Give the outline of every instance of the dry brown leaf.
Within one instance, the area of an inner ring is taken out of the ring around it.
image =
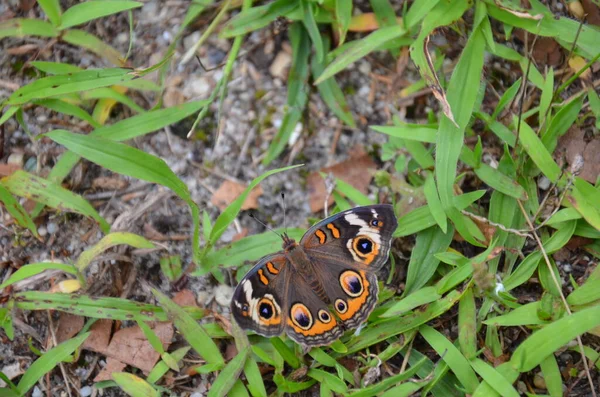
[[[379,29],[379,25],[377,21],[376,17],[374,13],[365,13],[361,14],[355,15],[351,18],[348,28],[348,31],[353,32],[370,32]],[[396,17],[398,24],[402,24],[402,17]]]
[[[575,55],[570,58],[568,62],[569,66],[574,73],[578,72],[586,66],[587,62],[584,58],[579,56]],[[582,72],[579,78],[587,84],[591,84],[592,76],[591,70],[592,69],[588,68]]]
[[[313,213],[324,209],[324,202],[326,195],[326,186],[324,181],[319,172],[331,173],[336,177],[348,183],[363,193],[367,193],[369,184],[372,178],[372,174],[376,169],[376,165],[369,155],[360,149],[351,151],[351,153],[356,153],[345,161],[336,164],[332,166],[323,168],[318,172],[311,173],[307,178],[310,208]],[[331,196],[328,201],[328,205],[334,202]]]
[[[112,380],[112,374],[116,372],[121,372],[126,366],[126,364],[114,358],[108,357],[106,361],[106,365],[94,379],[94,382],[106,381],[107,380]]]
[[[153,227],[150,223],[146,222],[143,226],[143,236],[148,239],[150,240],[161,241],[166,241],[170,238],[161,233]]]
[[[110,334],[106,332],[106,326],[102,326],[98,333],[98,338],[92,342],[89,342],[94,335],[94,331],[84,344],[84,348],[107,356],[147,372],[151,371],[153,367],[160,357],[160,354],[154,349],[146,338],[141,329],[137,326],[122,329],[116,332],[106,347],[105,343]],[[174,331],[171,323],[165,322],[149,324],[157,336],[161,341],[165,350],[167,350],[173,336]]]
[[[600,26],[600,6],[592,0],[582,0],[582,4],[584,11],[587,15],[586,22],[596,26]]]
[[[238,197],[245,190],[247,186],[230,180],[225,180],[213,195],[211,199],[211,203],[218,207],[222,211]],[[243,210],[258,208],[258,199],[263,193],[262,187],[259,185],[250,192],[246,198],[241,208]]]
[[[19,165],[15,164],[0,164],[0,177],[3,177],[12,175],[12,174],[20,169]]]
[[[198,307],[196,300],[196,297],[193,292],[187,289],[185,289],[176,293],[172,300],[177,304],[180,306],[193,306]]]
[[[595,185],[597,179],[600,174],[600,137],[595,137],[591,142],[585,143],[585,133],[577,127],[573,126],[568,132],[559,139],[556,152],[559,156],[563,151],[569,165],[573,164],[578,156],[583,158],[583,166],[579,174],[580,177]]]
[[[102,352],[107,349],[111,334],[113,321],[106,319],[100,319],[93,324],[90,328],[90,335],[83,344],[82,347],[84,349],[97,352]]]
[[[83,328],[85,321],[83,317],[75,315],[69,313],[65,313],[61,312],[59,316],[58,327],[55,333],[57,341],[59,344],[73,337]]]

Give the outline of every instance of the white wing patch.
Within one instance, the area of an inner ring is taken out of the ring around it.
[[[379,246],[381,246],[381,240],[379,230],[375,228],[370,227],[367,222],[360,218],[354,213],[348,213],[344,215],[345,220],[350,224],[355,226],[359,226],[360,228],[357,236],[364,235],[370,238],[373,242]],[[373,209],[371,209],[374,217],[377,218],[377,212]],[[349,250],[352,252],[352,249]]]
[[[256,323],[260,324],[260,321],[257,308],[259,298],[253,298],[252,295],[253,289],[250,281],[246,279],[242,281],[242,288],[245,294],[246,300],[249,306],[249,311],[251,314],[252,318]],[[275,308],[277,314],[281,313],[280,307],[274,298],[272,294],[265,294],[264,297],[270,300],[273,304]]]

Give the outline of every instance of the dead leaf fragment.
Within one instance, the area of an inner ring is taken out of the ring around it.
[[[191,306],[198,307],[196,300],[196,298],[193,292],[187,289],[185,289],[176,293],[172,300],[177,304],[180,306]]]
[[[331,173],[336,177],[348,183],[361,192],[366,194],[374,171],[376,170],[376,165],[369,155],[360,150],[352,150],[356,154],[345,161],[336,164],[332,166],[323,168],[318,172],[311,173],[307,178],[307,182],[310,208],[313,213],[324,209],[324,202],[326,195],[326,186],[324,181],[319,172]],[[328,205],[334,202],[331,196],[328,201]]]
[[[68,313],[61,312],[59,318],[58,327],[55,333],[57,341],[59,344],[75,336],[83,327],[85,322],[83,317],[75,315]]]
[[[240,196],[247,186],[230,180],[225,180],[213,195],[211,199],[211,203],[218,207],[222,211],[238,197]],[[241,209],[245,210],[258,208],[258,199],[263,193],[262,187],[259,185],[250,192],[242,205]]]
[[[94,379],[94,382],[106,381],[107,380],[112,380],[112,374],[116,372],[121,372],[126,366],[126,364],[116,359],[108,357],[106,361],[106,365]]]
[[[594,185],[600,174],[600,138],[596,137],[588,143],[585,142],[585,133],[573,125],[568,132],[559,139],[556,151],[558,156],[563,151],[569,165],[573,165],[577,160],[578,157],[583,159],[583,166],[580,171],[579,176]]]
[[[116,332],[108,344],[106,344],[110,331],[106,332],[107,329],[106,324],[100,325],[96,336],[92,326],[92,334],[84,344],[84,348],[102,354],[147,372],[151,371],[157,361],[160,357],[159,353],[153,348],[139,327],[135,326],[122,329]],[[162,343],[166,351],[171,342],[174,331],[171,323],[163,322],[149,324]]]
[[[0,164],[0,177],[10,176],[11,175],[22,167],[16,164]]]
[[[579,56],[575,55],[569,59],[568,63],[573,72],[577,73],[585,67],[587,63],[586,60]],[[585,84],[592,84],[592,76],[591,69],[589,68],[584,70],[579,77]]]

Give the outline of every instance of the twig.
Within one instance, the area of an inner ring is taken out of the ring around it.
[[[510,233],[515,234],[522,237],[533,237],[529,233],[521,231],[514,229],[508,228],[501,224],[493,222],[488,219],[484,217],[473,214],[465,210],[461,210],[461,213],[473,219],[490,225],[498,228],[506,232]]]
[[[516,133],[516,137],[514,147],[514,154],[516,152],[518,145],[520,133],[521,119],[522,121],[523,106],[526,88],[532,60],[533,49],[537,40],[538,35],[535,35],[532,44],[531,48],[528,55],[528,61],[525,75],[523,81],[523,85],[521,90],[521,94],[519,100],[519,109],[517,129]],[[525,44],[527,44],[528,37],[527,36],[527,32],[525,32]]]
[[[557,278],[554,272],[548,256],[538,235],[524,207],[520,200],[516,200],[522,213],[541,252],[548,268],[553,281],[559,292],[562,301],[569,316],[572,312],[562,290],[562,287]],[[585,371],[588,379],[593,397],[597,397],[587,360],[582,341],[580,336],[577,336],[577,340]]]
[[[58,344],[54,330],[53,323],[50,312],[51,311],[47,310],[48,322],[48,329],[49,329],[53,345],[57,347]],[[65,384],[69,397],[72,397],[71,389],[69,384],[69,380],[67,376],[66,371],[62,362],[59,365],[62,374],[65,382]],[[50,387],[49,383],[47,387]]]

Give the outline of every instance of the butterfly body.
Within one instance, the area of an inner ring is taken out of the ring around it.
[[[284,333],[303,346],[320,346],[329,344],[340,337],[346,329],[355,328],[365,321],[377,302],[378,289],[376,272],[387,262],[392,235],[398,224],[391,205],[374,205],[356,208],[336,214],[319,222],[309,229],[298,243],[284,234],[282,251],[262,257],[241,281],[234,293],[231,306],[233,317],[242,328],[252,330],[263,336],[275,336]]]

